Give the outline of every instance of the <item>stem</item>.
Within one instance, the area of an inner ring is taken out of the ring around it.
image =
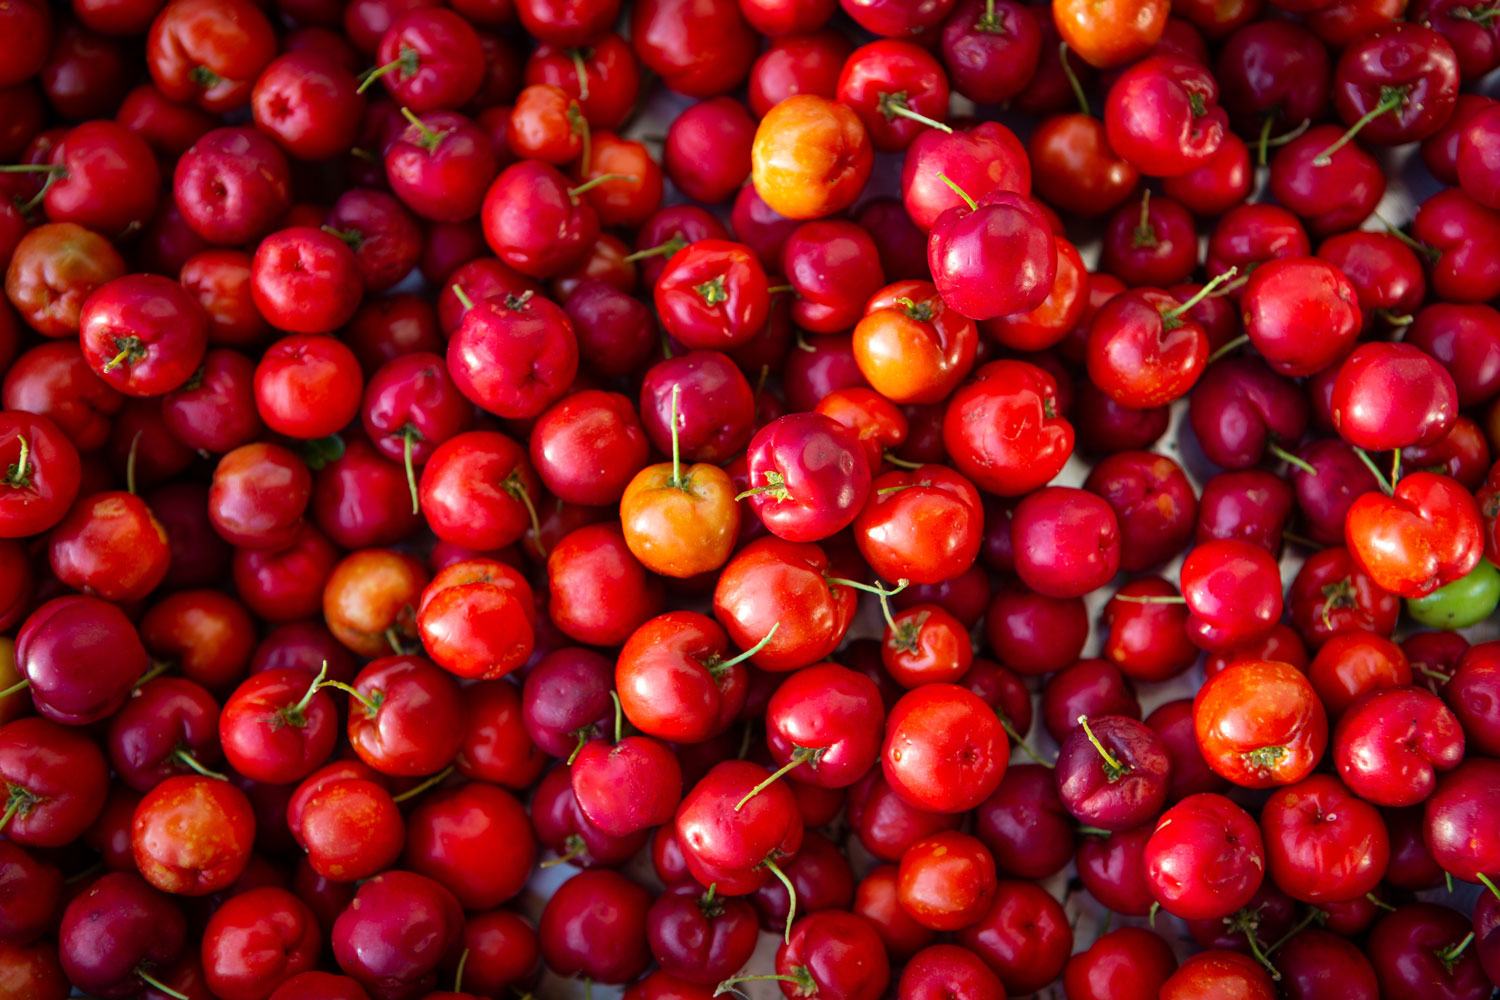
[[[429,152],[434,150],[441,142],[443,136],[430,128],[414,113],[407,107],[403,106],[400,110],[404,118],[421,132],[422,136],[421,146]]]
[[[1055,769],[1055,764],[1045,760],[1032,748],[1016,730],[1013,723],[1001,714],[1000,721],[1003,729],[1006,733],[1022,751],[1036,763],[1050,769]]]
[[[1368,454],[1362,449],[1357,447],[1353,450],[1362,463],[1371,471],[1382,491],[1388,496],[1393,495],[1393,488]]]
[[[1155,929],[1155,924],[1156,916],[1161,907],[1160,902],[1153,902],[1148,912],[1148,921],[1151,927]]]
[[[567,848],[566,852],[557,857],[540,863],[538,868],[548,868],[569,862],[583,854],[587,848],[582,838],[575,835],[570,835],[565,842]]]
[[[901,116],[924,124],[947,134],[953,134],[953,129],[949,126],[912,109],[907,103],[905,93],[901,93],[884,97],[880,101],[880,109],[888,120],[895,116]]]
[[[1500,890],[1489,876],[1483,873],[1478,873],[1476,878],[1498,899],[1500,899]],[[1377,900],[1373,900],[1379,905],[1384,905]]]
[[[640,179],[634,175],[607,173],[597,176],[567,191],[569,197],[576,201],[577,196],[607,182],[617,180],[625,180],[634,183]]]
[[[111,371],[130,356],[132,352],[132,348],[128,346],[122,350],[108,362],[104,366],[104,371],[108,372]]]
[[[470,949],[465,948],[460,957],[455,974],[454,983],[454,993],[462,993],[462,986],[464,970],[470,954]]]
[[[418,67],[418,54],[415,49],[408,46],[402,46],[396,58],[385,64],[368,70],[361,76],[361,80],[356,90],[356,94],[363,94],[374,82],[393,70],[399,68],[403,70],[403,76],[410,76]]]
[[[572,61],[578,78],[579,90],[578,99],[583,102],[590,99],[588,76],[582,52],[579,48],[575,47],[569,50],[569,54]]]
[[[521,503],[527,512],[531,522],[532,529],[537,541],[537,547],[544,559],[547,554],[542,546],[539,517],[526,484],[521,477],[519,468],[509,475],[502,485],[507,492]]]
[[[1354,122],[1343,135],[1316,157],[1313,161],[1314,166],[1327,166],[1331,161],[1331,156],[1350,142],[1366,126],[1380,116],[1397,108],[1406,100],[1407,90],[1403,87],[1383,87],[1380,102]]]
[[[127,492],[136,496],[136,473],[139,445],[143,432],[138,430],[133,436],[127,457],[126,470],[126,478]]]
[[[795,287],[790,284],[781,284],[768,287],[768,293],[772,295],[786,293],[795,292]]]
[[[154,989],[178,1000],[192,1000],[189,996],[164,984],[139,967],[134,970],[136,976]]]
[[[1213,290],[1232,279],[1237,274],[1238,268],[1232,267],[1218,275],[1205,284],[1188,300],[1162,314],[1164,319],[1168,321],[1174,320],[1190,310],[1206,298],[1210,296]]]
[[[911,581],[902,577],[895,588],[889,591],[879,586],[860,583],[846,578],[836,577],[825,577],[828,583],[835,586],[845,586],[871,593],[876,594],[880,601],[883,614],[887,624],[892,631],[898,630],[889,606],[888,599],[898,594],[908,587]]]
[[[203,776],[224,781],[230,781],[226,775],[209,769],[202,764],[187,750],[179,748],[173,752],[173,758],[197,773]]]
[[[1373,905],[1382,910],[1390,912],[1394,912],[1396,908],[1376,896],[1374,892],[1366,893],[1365,898]]]
[[[47,173],[55,175],[65,173],[67,169],[64,165],[30,164],[14,164],[12,165],[0,165],[0,173]]]
[[[384,631],[384,635],[388,644],[396,656],[405,655],[406,650],[394,625]]]
[[[1116,780],[1130,769],[1123,764],[1110,753],[1092,731],[1086,715],[1080,714],[1077,718],[1077,722],[1083,729],[1089,741],[1104,760],[1106,776],[1112,781]]]
[[[1406,233],[1397,226],[1385,218],[1378,212],[1371,213],[1388,233],[1402,242],[1419,254],[1434,262],[1440,258],[1440,252]]]
[[[1075,831],[1076,834],[1086,836],[1096,836],[1111,837],[1113,832],[1099,827],[1087,826],[1079,826]]]
[[[576,731],[576,742],[575,747],[567,759],[566,764],[572,765],[583,748],[590,739],[589,727],[584,727]]]
[[[1393,451],[1390,479],[1393,488],[1400,481],[1401,461],[1401,449],[1396,447]]]
[[[1311,127],[1312,119],[1306,118],[1294,128],[1277,136],[1270,138],[1267,144],[1274,147],[1285,145],[1299,137]]]
[[[412,514],[420,513],[419,501],[418,484],[414,469],[413,454],[413,441],[421,436],[419,431],[409,425],[402,431],[403,441],[403,462],[408,483],[412,505]]]
[[[670,401],[670,417],[672,461],[673,470],[670,484],[677,488],[683,488],[684,484],[681,473],[680,450],[679,418],[678,406],[680,394],[680,383],[673,383]]]
[[[1207,360],[1206,365],[1211,365],[1249,342],[1249,335],[1241,335],[1232,339],[1213,352]]]
[[[0,832],[3,832],[8,826],[11,820],[30,799],[26,796],[20,796],[12,795],[4,813],[0,815]]]
[[[786,774],[802,764],[809,761],[816,762],[827,749],[826,747],[818,748],[797,747],[790,760],[752,788],[735,806],[735,812],[740,812],[747,802]]]
[[[1313,476],[1318,475],[1318,470],[1308,462],[1282,448],[1274,443],[1268,443],[1267,450],[1272,454],[1283,461]]]
[[[379,713],[379,705],[362,695],[354,688],[346,683],[331,679],[323,681],[323,686],[330,687],[343,691],[364,707],[368,715],[372,717]]]
[[[454,294],[458,299],[465,310],[472,310],[476,306],[459,284],[455,283],[450,287]]]
[[[136,682],[133,689],[138,690],[151,680],[164,674],[170,669],[171,664],[167,661],[153,661],[151,667]]]
[[[1130,603],[1153,604],[1186,604],[1185,598],[1180,596],[1173,596],[1127,595],[1116,593],[1111,599]]]
[[[1136,227],[1132,235],[1132,246],[1137,248],[1144,247],[1154,247],[1158,242],[1153,228],[1150,222],[1149,209],[1151,192],[1149,188],[1144,188],[1140,202],[1140,210]]]
[[[314,696],[324,685],[328,667],[326,659],[321,664],[319,671],[300,700],[288,709],[284,716],[293,725],[305,725],[305,712]],[[292,721],[294,718],[304,720],[300,722]]]
[[[784,942],[789,943],[790,931],[794,921],[796,910],[796,890],[789,879],[772,858],[768,856],[763,862],[766,868],[777,878],[782,882],[789,895],[789,906],[784,937]]]
[[[1475,933],[1471,930],[1461,941],[1437,952],[1438,959],[1450,970],[1475,937]]]
[[[1278,981],[1282,978],[1279,972],[1270,960],[1268,951],[1263,950],[1257,934],[1250,927],[1244,927],[1243,931],[1252,955],[1266,970],[1273,981]]]
[[[679,236],[675,236],[660,244],[632,253],[624,257],[623,261],[632,262],[655,256],[671,255],[689,244]]]
[[[407,801],[429,790],[444,781],[455,770],[454,765],[450,765],[436,774],[426,779],[412,788],[393,797],[393,801],[399,803]]]
[[[20,444],[20,449],[16,463],[9,467],[6,471],[3,483],[16,488],[23,488],[29,485],[31,480],[32,466],[29,460],[29,442],[24,434],[18,434],[17,438]]]
[[[749,659],[765,648],[779,629],[780,621],[773,624],[771,628],[761,640],[749,649],[728,660],[715,664],[715,668],[722,670]]]
[[[1065,41],[1059,44],[1059,52],[1060,64],[1070,87],[1081,108],[1082,113],[1087,116],[1091,116],[1091,111],[1084,88],[1068,62],[1068,46]]]
[[[883,457],[885,461],[898,468],[913,470],[921,468],[923,463],[905,460],[895,456],[891,452],[886,452]]]
[[[592,163],[591,132],[588,122],[582,111],[581,106],[576,102],[570,102],[567,114],[571,131],[580,137],[580,155],[581,171],[586,171]]]
[[[1266,166],[1268,162],[1268,148],[1271,129],[1275,120],[1274,114],[1267,114],[1264,118],[1259,135],[1258,152],[1258,166]]]
[[[614,740],[617,745],[623,739],[623,714],[621,701],[616,691],[612,690],[609,693],[613,703],[614,713]]]
[[[753,981],[774,981],[799,982],[798,977],[779,974],[757,974],[737,976],[723,981],[716,986],[713,996],[717,997],[727,992],[741,992],[734,989],[734,984]]]
[[[938,176],[940,179],[964,200],[972,211],[977,211],[977,204],[973,198],[958,185],[944,174],[940,172]]]
[[[28,688],[30,684],[29,679],[24,679],[0,691],[0,700],[10,696]]]

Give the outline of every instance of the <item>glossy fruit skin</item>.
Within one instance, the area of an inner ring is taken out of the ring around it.
[[[1342,358],[1356,338],[1362,322],[1355,289],[1339,269],[1317,258],[1291,257],[1268,262],[1252,271],[1241,298],[1246,333],[1272,369],[1283,375],[1299,376],[1312,375]],[[1320,336],[1309,336],[1312,330],[1320,331]]]
[[[64,725],[86,725],[107,717],[117,711],[149,664],[135,628],[118,608],[96,597],[77,595],[56,598],[42,605],[27,618],[18,632],[14,651],[16,667],[28,683],[32,702],[42,716]]]
[[[506,564],[486,559],[469,559],[444,566],[423,591],[417,609],[417,627],[424,648],[438,665],[460,677],[494,680],[522,665],[530,657],[535,639],[535,601],[530,587],[519,573]]]
[[[828,658],[842,641],[856,613],[857,595],[853,588],[834,586],[827,578],[838,575],[825,551],[815,544],[789,542],[775,537],[755,540],[733,556],[720,575],[714,594],[714,614],[735,645],[746,650],[756,644],[779,622],[779,627],[769,643],[750,660],[764,671],[785,672]]]
[[[1049,373],[1025,361],[995,361],[982,366],[950,397],[943,421],[943,441],[953,464],[980,489],[1001,496],[1021,496],[1050,481],[1060,471],[1073,449],[1073,427],[1060,413],[1057,382]]]
[[[449,890],[467,910],[488,910],[512,899],[521,889],[536,860],[536,846],[524,808],[510,792],[478,781],[427,796],[407,818],[408,833],[404,854],[404,866],[433,879]]]
[[[1073,935],[1061,905],[1040,885],[1012,880],[998,882],[994,901],[989,910],[978,922],[958,932],[957,943],[977,953],[1002,980],[1008,993],[1022,995],[1040,989],[1060,974],[1072,949]]]
[[[1233,912],[1248,902],[1260,886],[1265,869],[1265,852],[1259,828],[1246,812],[1221,795],[1202,793],[1186,797],[1161,816],[1145,848],[1146,877],[1152,893],[1166,910],[1185,919],[1215,919]]]
[[[1359,347],[1341,364],[1331,399],[1334,427],[1347,442],[1370,451],[1383,451],[1415,445],[1431,445],[1443,437],[1458,414],[1459,403],[1456,386],[1448,370],[1420,349],[1406,344],[1368,345]]]
[[[773,210],[789,219],[813,219],[835,214],[853,203],[867,182],[873,166],[873,150],[864,126],[851,109],[809,93],[786,98],[762,117],[753,143],[751,177],[757,193]]]
[[[887,782],[904,800],[920,809],[944,813],[963,812],[979,804],[997,787],[1004,775],[1008,756],[1008,741],[995,713],[973,693],[956,685],[936,683],[921,686],[905,694],[889,714],[880,762]]]
[[[1389,840],[1378,810],[1350,793],[1337,779],[1326,775],[1316,775],[1277,790],[1266,803],[1261,821],[1267,848],[1268,873],[1291,897],[1310,903],[1337,902],[1361,897],[1379,884],[1389,859]]]
[[[864,311],[853,331],[854,358],[860,372],[875,390],[892,403],[941,403],[972,369],[978,346],[978,334],[974,322],[947,302],[932,283],[923,281],[898,281],[875,291],[863,306]]]
[[[144,985],[135,975],[135,969],[142,964],[167,964],[177,959],[187,936],[186,921],[178,905],[133,873],[113,872],[100,877],[69,903],[59,929],[58,953],[69,983],[108,995],[128,995]]]
[[[1008,128],[998,122],[985,122],[972,128],[947,134],[932,129],[919,135],[909,148],[903,163],[901,178],[902,202],[916,228],[926,235],[945,210],[967,204],[962,197],[939,178],[939,173],[947,177],[976,200],[993,192],[1007,191],[1030,196],[1032,181],[1032,170],[1022,143]]]
[[[1386,807],[1404,807],[1424,802],[1437,786],[1437,772],[1455,768],[1464,757],[1464,731],[1457,717],[1433,694],[1423,688],[1393,688],[1368,694],[1345,711],[1334,730],[1334,765],[1340,777],[1362,800]]]
[[[1170,760],[1164,745],[1152,730],[1135,720],[1121,715],[1099,715],[1089,719],[1088,732],[1078,723],[1062,741],[1056,766],[1058,793],[1066,809],[1086,825],[1113,831],[1124,831],[1141,825],[1159,812],[1167,796]],[[1089,738],[1089,732],[1107,749],[1113,762],[1104,760]]]
[[[711,239],[697,241],[670,256],[653,289],[655,306],[665,330],[689,349],[731,350],[750,341],[769,319],[768,281],[759,261],[745,245],[728,240]]]
[[[1224,950],[1209,950],[1190,956],[1163,985],[1160,994],[1161,1000],[1192,1000],[1196,997],[1211,996],[1231,996],[1241,1000],[1272,1000],[1277,995],[1275,985],[1263,967],[1246,954]]]
[[[0,726],[0,781],[5,785],[7,800],[21,803],[7,827],[7,835],[13,842],[30,847],[60,847],[77,838],[93,823],[106,803],[109,765],[95,744],[78,730],[39,718],[20,718]]]
[[[243,871],[249,859],[256,828],[250,802],[238,788],[219,779],[190,775],[168,778],[146,794],[137,807],[132,827],[131,842],[136,865],[148,882],[160,890],[181,895],[203,896],[231,886]]]
[[[1153,56],[1125,70],[1110,89],[1104,116],[1109,145],[1146,176],[1171,177],[1184,174],[1202,165],[1217,152],[1227,128],[1227,115],[1217,106],[1218,86],[1207,68],[1177,56]]]
[[[1387,89],[1398,92],[1399,100],[1393,109],[1374,118],[1359,134],[1367,142],[1379,145],[1392,145],[1424,138],[1439,128],[1451,114],[1457,96],[1460,72],[1453,48],[1441,35],[1425,25],[1398,23],[1371,33],[1344,50],[1335,69],[1333,103],[1343,122],[1349,124],[1384,101]]]
[[[978,491],[959,474],[939,466],[925,466],[911,471],[896,470],[877,477],[872,484],[872,495],[853,523],[856,545],[873,570],[887,581],[907,579],[916,584],[937,583],[954,578],[972,566],[979,551],[983,513]]]
[[[1063,987],[1070,1000],[1155,1000],[1161,987],[1177,968],[1177,961],[1171,950],[1156,932],[1136,927],[1122,927],[1104,934],[1087,949],[1070,958],[1063,974]]]
[[[1370,492],[1361,496],[1349,507],[1345,530],[1348,547],[1353,558],[1380,587],[1404,597],[1421,597],[1469,573],[1482,557],[1483,542],[1478,509],[1471,495],[1449,477],[1418,471],[1402,478],[1396,485],[1393,498]]]
[[[311,910],[291,892],[274,886],[264,886],[236,895],[211,916],[203,934],[204,977],[214,994],[227,1000],[257,1000],[290,978],[315,966],[322,945],[319,926]]]
[[[1294,579],[1288,595],[1292,622],[1305,642],[1317,647],[1340,632],[1358,629],[1389,636],[1396,629],[1401,605],[1394,595],[1383,590],[1356,565],[1349,551],[1340,545],[1314,553],[1309,557]]]
[[[436,773],[452,760],[462,739],[462,706],[458,688],[451,676],[420,656],[402,655],[381,657],[369,663],[356,677],[352,686],[372,707],[355,703],[348,716],[347,729],[348,739],[361,760],[381,773],[396,776],[422,776]]]
[[[790,542],[814,542],[840,531],[854,520],[869,495],[871,478],[863,449],[848,428],[819,413],[782,416],[759,431],[751,441],[747,455],[751,488],[765,488],[749,497],[750,507],[772,533]]]
[[[861,916],[841,910],[824,910],[803,918],[793,925],[786,942],[777,949],[775,971],[791,980],[778,983],[784,996],[791,1000],[799,995],[799,989],[810,989],[818,994],[850,1000],[875,1000],[883,994],[889,982],[890,968],[883,944],[874,927]]]
[[[785,782],[775,782],[748,799],[737,813],[733,807],[771,772],[748,761],[731,760],[717,764],[684,797],[675,819],[676,837],[688,869],[699,882],[718,886],[718,891],[727,895],[747,895],[759,889],[772,876],[762,863],[767,859],[775,861],[794,855],[802,842],[803,824],[792,793]]]
[[[1262,547],[1235,538],[1203,542],[1184,561],[1180,577],[1182,593],[1191,614],[1186,626],[1190,639],[1202,648],[1218,652],[1268,633],[1282,614],[1282,603],[1279,569],[1274,558]]]
[[[179,102],[195,101],[203,109],[218,114],[240,107],[249,101],[254,81],[277,51],[272,26],[258,6],[238,0],[172,0],[153,21],[147,38],[147,64],[156,85],[168,99]]]
[[[1466,881],[1478,881],[1481,874],[1493,879],[1498,859],[1496,836],[1489,819],[1492,813],[1494,791],[1500,781],[1500,768],[1489,758],[1472,758],[1439,779],[1437,789],[1427,801],[1425,809],[1424,840],[1435,861],[1446,872]]]
[[[435,881],[414,873],[390,870],[361,885],[353,903],[340,914],[332,929],[333,954],[341,970],[370,990],[433,985],[435,969],[459,951],[463,936],[463,913],[455,897]]]
[[[337,714],[330,694],[314,690],[305,706],[298,708],[315,678],[298,669],[265,670],[244,681],[226,701],[218,721],[218,732],[226,757],[237,772],[253,780],[277,784],[302,780],[330,756],[337,738]]]
[[[1036,204],[1024,195],[998,190],[975,199],[975,207],[956,206],[947,210],[934,221],[928,237],[928,264],[943,300],[958,312],[977,321],[1027,312],[1043,304],[1056,277],[1057,251],[1050,227]],[[996,273],[1006,274],[1006,281],[992,280]]]
[[[1207,680],[1194,699],[1193,713],[1198,742],[1211,769],[1241,787],[1266,788],[1302,780],[1321,759],[1328,737],[1327,717],[1307,678],[1292,666],[1272,661],[1249,660],[1234,663]]]

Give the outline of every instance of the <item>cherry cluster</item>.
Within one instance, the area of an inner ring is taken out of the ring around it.
[[[1051,989],[1078,1000],[1484,1000],[1500,985],[1500,643],[1465,639],[1500,602],[1500,247],[1500,104],[1477,91],[1500,62],[1500,6],[1485,0],[760,0],[147,0],[0,0],[0,994],[9,1000],[530,1000],[543,974],[624,988],[626,1000],[692,1000],[777,988],[790,1000],[1003,1000]],[[1415,217],[1377,214],[1404,145]],[[1083,901],[1120,922],[1075,926]]]

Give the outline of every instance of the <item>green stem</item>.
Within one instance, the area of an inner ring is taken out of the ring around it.
[[[790,880],[772,858],[768,857],[762,862],[765,866],[774,876],[780,880],[787,891],[789,896],[789,906],[784,935],[784,942],[789,944],[790,936],[790,931],[794,922],[796,911],[796,891]]]
[[[782,981],[796,983],[800,981],[796,976],[777,974],[739,975],[720,982],[715,988],[713,996],[718,997],[728,992],[741,993],[733,987],[740,982],[765,981]]]
[[[1068,57],[1069,47],[1065,41],[1059,44],[1059,55],[1061,67],[1083,114],[1091,117],[1091,111],[1084,88],[1069,64]]]
[[[1249,335],[1241,335],[1232,339],[1213,352],[1207,360],[1206,365],[1211,365],[1248,343]]]
[[[286,714],[292,718],[303,718],[308,707],[313,697],[323,686],[327,673],[328,667],[326,659],[321,662],[320,669],[299,701],[289,708]]]
[[[1364,449],[1356,447],[1353,450],[1362,463],[1371,471],[1382,491],[1388,496],[1393,495],[1393,487],[1386,479],[1382,472]]]
[[[202,764],[187,750],[180,748],[174,751],[173,758],[200,775],[224,781],[230,781],[227,775],[209,769]]]
[[[1076,721],[1083,729],[1087,738],[1103,759],[1105,772],[1110,781],[1115,781],[1130,769],[1124,765],[1108,751],[1092,731],[1086,715],[1080,714]]]
[[[1380,102],[1354,122],[1343,135],[1313,159],[1314,166],[1327,166],[1331,161],[1332,155],[1349,143],[1365,127],[1380,116],[1396,109],[1405,101],[1407,94],[1406,87],[1384,87]]]
[[[29,801],[29,797],[12,795],[3,814],[0,814],[0,832],[5,831],[13,817],[21,810],[23,805]]]
[[[613,703],[614,715],[614,741],[617,745],[623,739],[623,713],[621,700],[615,690],[610,690],[609,693]]]
[[[671,485],[681,489],[684,485],[681,473],[679,419],[679,413],[678,409],[680,393],[680,383],[673,383],[670,401],[670,429],[673,473],[672,471]]]
[[[904,94],[898,94],[879,102],[882,111],[888,119],[894,116],[904,117],[918,122],[947,134],[952,134],[953,130],[950,126],[913,110],[907,103]]]
[[[555,858],[540,862],[538,867],[544,869],[554,867],[569,862],[583,854],[587,848],[582,838],[575,835],[570,835],[565,842],[568,850]]]
[[[735,813],[744,808],[746,802],[768,789],[789,771],[793,771],[811,760],[815,761],[829,750],[825,747],[799,747],[792,751],[792,758],[775,770],[756,786],[746,792],[744,797],[735,803]]]
[[[582,194],[606,182],[618,180],[626,180],[632,182],[636,182],[640,179],[634,175],[608,173],[597,176],[567,191],[569,197],[575,201],[578,195]]]
[[[1500,890],[1489,876],[1483,873],[1478,873],[1476,878],[1498,899],[1500,899]]]
[[[1270,135],[1275,119],[1275,114],[1269,113],[1265,115],[1259,135],[1258,152],[1258,166],[1266,166],[1268,162],[1268,148]]]
[[[128,452],[125,472],[126,478],[127,492],[132,495],[136,495],[136,473],[139,445],[143,432],[138,430],[134,435]]]
[[[456,282],[450,287],[454,294],[458,299],[465,310],[471,310],[475,307],[474,303],[460,286]]]
[[[964,200],[972,211],[977,211],[977,204],[973,198],[958,185],[944,174],[940,173],[937,176],[948,186]]]
[[[1392,487],[1399,483],[1401,470],[1401,449],[1397,448],[1393,450],[1390,480]]]
[[[1216,276],[1198,290],[1191,298],[1175,307],[1161,314],[1166,321],[1175,320],[1211,295],[1216,288],[1233,279],[1238,271],[1237,267],[1231,267],[1226,271]]]
[[[1274,443],[1268,443],[1267,450],[1272,454],[1283,461],[1313,476],[1318,475],[1318,470],[1305,460],[1293,454]]]
[[[795,292],[795,287],[790,284],[782,284],[768,287],[768,293],[772,295]]]
[[[161,661],[152,661],[149,669],[136,682],[133,689],[138,690],[150,681],[166,673],[171,667],[171,663],[162,659]]]
[[[1018,748],[1036,763],[1050,769],[1055,769],[1055,764],[1045,760],[1032,748],[1017,731],[1011,721],[1002,715],[1000,721],[1003,729]]]
[[[34,164],[14,164],[12,165],[0,165],[0,173],[43,173],[55,174],[66,173],[67,167],[60,165]]]
[[[177,1000],[192,1000],[189,996],[164,984],[139,967],[134,970],[136,976],[152,988]]]
[[[590,93],[587,70],[582,52],[579,48],[575,47],[569,50],[569,54],[574,66],[578,81],[578,100],[583,101],[590,100]]]
[[[323,682],[323,686],[330,687],[343,691],[364,707],[368,715],[373,718],[379,711],[379,705],[362,695],[352,686],[340,681],[330,679]]]
[[[399,803],[407,801],[431,789],[439,784],[452,774],[455,769],[455,765],[450,765],[441,771],[409,789],[393,797],[393,801]]]
[[[832,586],[844,586],[874,594],[878,596],[886,623],[892,631],[898,630],[888,603],[889,598],[905,590],[911,582],[904,578],[900,579],[894,589],[887,590],[879,586],[865,584],[845,578],[837,577],[825,577],[826,581]]]
[[[402,431],[403,441],[403,462],[409,488],[412,506],[411,510],[414,515],[420,511],[418,484],[414,468],[413,453],[413,441],[422,435],[415,429],[409,425]]]
[[[465,967],[470,955],[470,949],[465,948],[461,954],[455,973],[454,984],[454,993],[462,993],[462,984]]]
[[[890,452],[886,452],[883,457],[885,461],[898,468],[913,470],[921,468],[924,463],[908,461],[895,456]]]
[[[24,679],[0,691],[0,701],[10,696],[28,688],[30,684],[29,679]]]
[[[749,649],[728,660],[715,664],[716,669],[724,669],[749,659],[761,651],[768,645],[779,628],[781,622],[777,621],[761,640]]]
[[[633,262],[656,256],[676,254],[675,253],[689,244],[679,236],[675,236],[661,244],[631,253],[623,258],[624,261]]]

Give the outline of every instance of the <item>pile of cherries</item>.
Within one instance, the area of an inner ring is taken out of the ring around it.
[[[1082,1000],[1488,1000],[1500,982],[1500,643],[1467,641],[1500,596],[1500,187],[1500,104],[1475,90],[1500,63],[1500,4],[1485,0],[730,0],[116,0],[0,0],[0,997],[232,1000],[526,1000],[577,983],[624,986],[627,1000],[703,1000],[743,989],[801,1000],[1002,1000],[1047,991]],[[1426,198],[1409,221],[1378,216],[1392,146],[1419,151]],[[659,81],[680,97],[663,136],[633,117]],[[1090,463],[1081,488],[1053,484],[1074,454]],[[531,900],[540,867],[574,873]],[[1094,270],[1072,241],[1099,239]]]

